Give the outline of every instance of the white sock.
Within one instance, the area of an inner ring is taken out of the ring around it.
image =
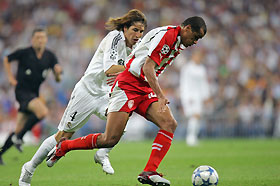
[[[200,127],[200,122],[198,118],[194,117],[190,117],[188,124],[187,131],[187,140],[188,138],[191,139],[196,140],[198,136]]]
[[[47,155],[51,149],[53,149],[57,143],[57,141],[55,139],[54,135],[52,135],[43,141],[43,142],[30,161],[25,164],[25,168],[33,174],[38,165],[47,157]]]
[[[109,153],[113,148],[101,148],[98,150],[98,154],[102,155],[101,154],[104,156],[104,155]]]

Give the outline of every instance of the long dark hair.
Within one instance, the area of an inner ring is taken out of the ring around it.
[[[110,31],[115,30],[123,30],[124,27],[128,28],[136,22],[142,22],[146,29],[147,25],[147,21],[145,16],[141,11],[136,9],[133,9],[124,15],[120,17],[114,18],[110,17],[106,23],[104,24],[106,25],[105,28]]]

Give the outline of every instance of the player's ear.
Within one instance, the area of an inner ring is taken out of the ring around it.
[[[185,30],[191,30],[191,25],[190,24],[183,27]]]

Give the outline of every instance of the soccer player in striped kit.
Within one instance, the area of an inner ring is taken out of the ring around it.
[[[127,122],[130,114],[134,111],[141,115],[159,127],[159,130],[152,146],[152,151],[149,159],[142,173],[138,175],[138,181],[144,184],[157,185],[170,185],[170,181],[162,177],[157,171],[158,166],[169,150],[177,124],[168,106],[169,101],[164,95],[158,82],[158,76],[172,63],[174,59],[181,51],[187,47],[197,43],[207,32],[205,21],[200,17],[195,16],[187,19],[179,26],[168,26],[156,28],[147,33],[137,47],[132,51],[126,64],[126,70],[118,75],[111,90],[109,103],[107,123],[105,133],[100,133],[92,134],[72,140],[62,140],[53,151],[47,162],[50,167],[69,151],[79,149],[107,148],[116,145],[120,139]]]
[[[86,123],[91,115],[94,114],[102,119],[106,120],[106,109],[108,108],[108,104],[110,88],[110,76],[114,75],[125,70],[124,63],[128,56],[131,52],[134,45],[140,40],[147,25],[146,17],[141,11],[134,9],[121,17],[109,19],[106,24],[106,28],[110,31],[107,35],[101,42],[86,71],[80,81],[76,85],[71,95],[70,100],[58,127],[58,132],[45,140],[41,145],[31,160],[23,165],[21,175],[19,181],[19,185],[30,185],[33,174],[36,168],[47,156],[50,150],[63,138],[70,139],[74,133]],[[94,157],[96,163],[98,163],[102,165],[104,171],[109,174],[114,174],[114,170],[111,166],[108,155],[111,148],[107,148],[105,149],[99,149]]]

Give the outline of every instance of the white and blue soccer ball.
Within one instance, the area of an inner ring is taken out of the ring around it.
[[[206,165],[202,165],[204,166],[199,166],[199,167],[195,169],[192,175],[192,182],[193,186],[217,186],[219,179],[218,174],[214,168],[210,166]]]

